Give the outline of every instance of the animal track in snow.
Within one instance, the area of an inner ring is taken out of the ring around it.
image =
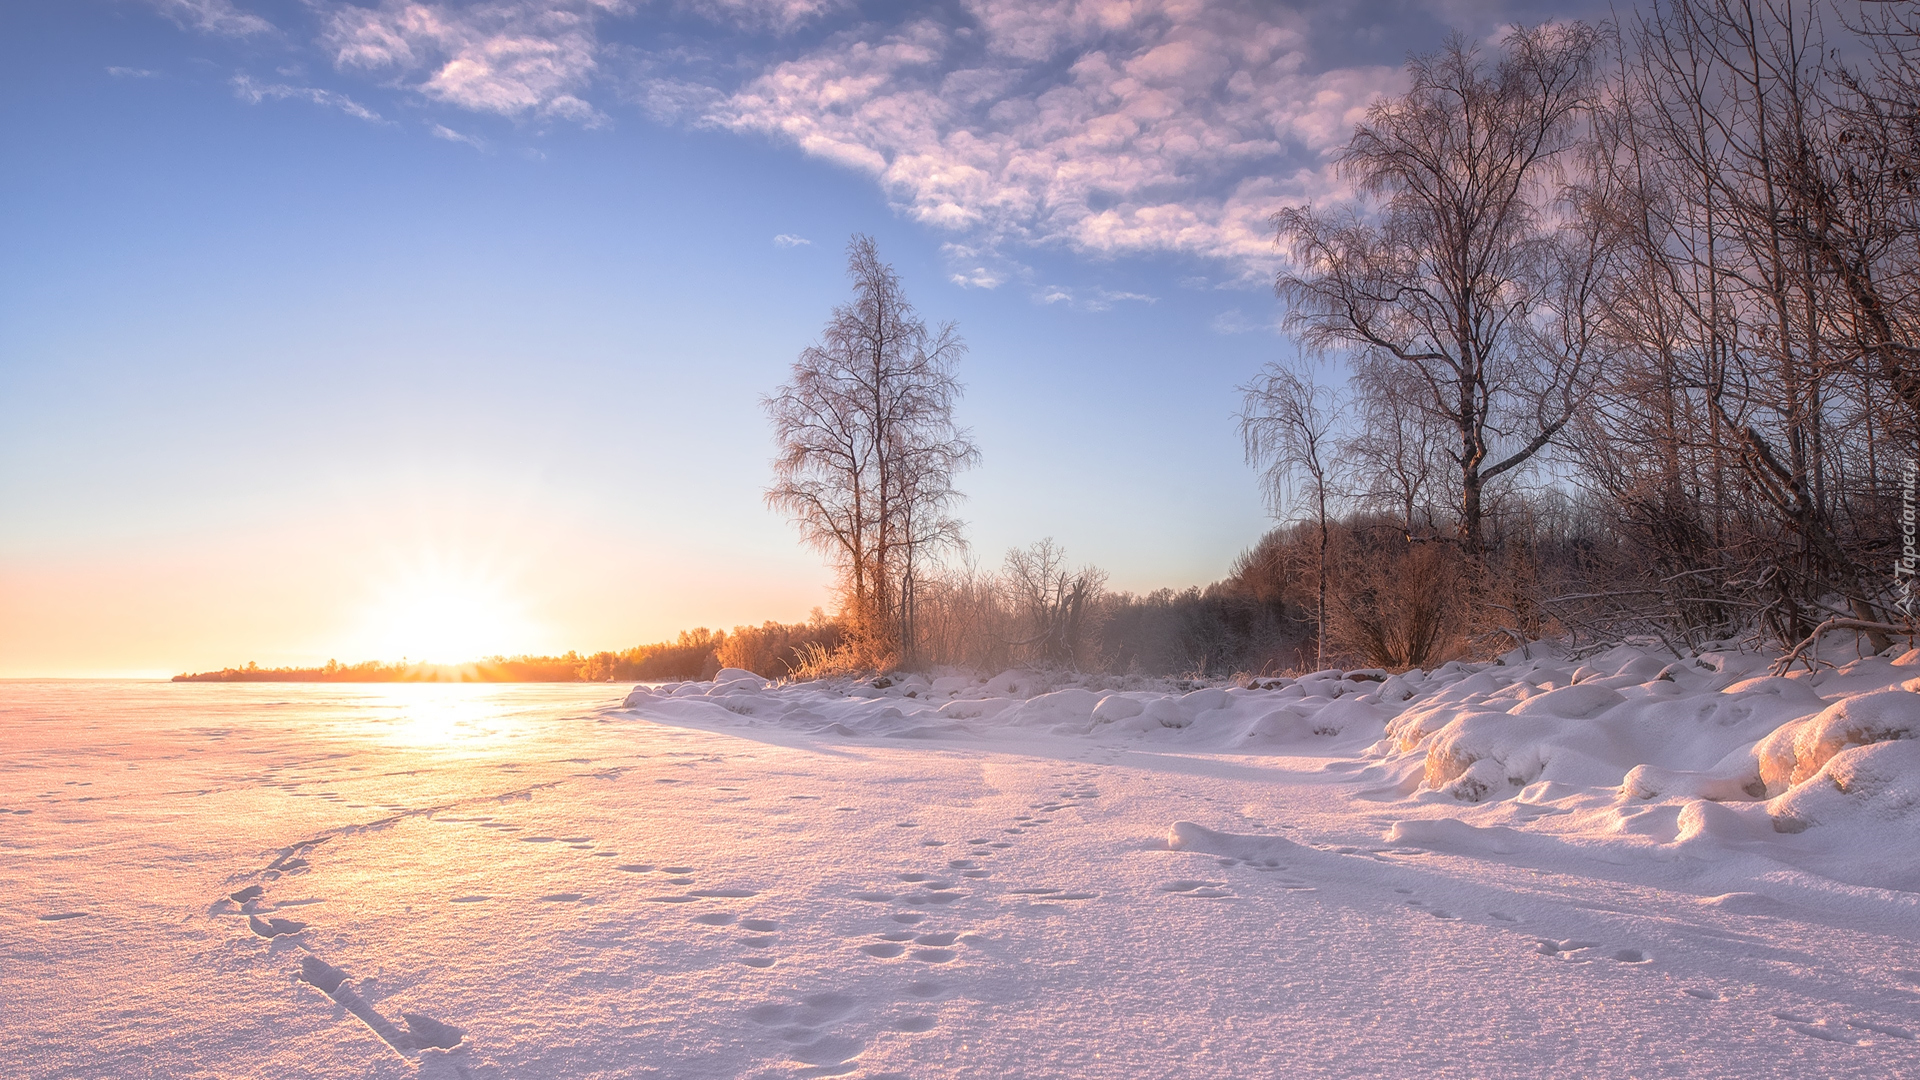
[[[53,922],[71,920],[88,916],[90,912],[62,912],[43,914],[37,917],[37,921],[48,922]]]
[[[248,920],[249,928],[258,937],[269,939],[296,934],[307,928],[308,924],[294,920],[275,918],[263,919],[257,915],[249,915]]]
[[[1198,898],[1226,898],[1233,895],[1222,888],[1226,883],[1200,880],[1183,879],[1163,883],[1158,887],[1161,891],[1176,895]]]
[[[796,1003],[766,1003],[749,1009],[746,1016],[755,1023],[767,1027],[785,1044],[784,1051],[792,1060],[821,1069],[840,1066],[858,1056],[865,1048],[865,1040],[823,1031],[854,1013],[857,1003],[851,996],[835,993],[821,993],[802,998]]]

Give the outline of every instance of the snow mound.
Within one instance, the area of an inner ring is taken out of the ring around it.
[[[1778,728],[1755,748],[1761,779],[1773,795],[1808,779],[1821,770],[1844,747],[1915,738],[1920,732],[1920,694],[1899,688],[1845,697],[1808,720]]]

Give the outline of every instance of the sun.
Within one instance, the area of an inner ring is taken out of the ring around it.
[[[512,598],[501,581],[471,568],[439,561],[413,567],[381,587],[367,615],[367,637],[381,658],[445,664],[465,663],[491,656],[525,651],[535,632],[523,606]]]

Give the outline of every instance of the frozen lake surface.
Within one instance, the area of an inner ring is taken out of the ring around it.
[[[1104,731],[1095,712],[1053,723],[990,722],[994,710],[946,707],[944,727],[914,718],[925,699],[882,701],[746,686],[720,705],[608,686],[353,686],[0,683],[0,1076],[13,1077],[1377,1077],[1887,1077],[1920,1075],[1920,909],[1907,874],[1913,842],[1879,841],[1887,861],[1836,840],[1845,824],[1746,832],[1711,815],[1768,811],[1549,779],[1475,802],[1424,788],[1423,750],[1387,747],[1385,724],[1421,703],[1376,699],[1370,734],[1249,736],[1287,691],[1236,691],[1206,714],[1236,720],[1152,728],[1123,721],[1155,713],[1154,694]],[[1826,705],[1810,691],[1795,717]]]

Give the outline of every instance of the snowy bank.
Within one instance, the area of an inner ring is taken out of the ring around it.
[[[1772,656],[1744,651],[1711,652],[1684,660],[1625,645],[1578,662],[1536,645],[1491,663],[1449,663],[1431,672],[1325,671],[1243,687],[1178,690],[1167,685],[1010,671],[988,679],[957,677],[775,685],[744,671],[722,671],[714,681],[636,687],[622,707],[648,719],[699,726],[776,729],[840,739],[942,739],[996,747],[1061,737],[1157,751],[1278,757],[1295,769],[1304,757],[1354,783],[1354,797],[1404,809],[1389,839],[1457,841],[1487,829],[1524,830],[1560,844],[1602,845],[1663,859],[1763,845],[1774,856],[1856,884],[1920,891],[1920,665],[1920,651],[1783,676],[1768,675]]]

